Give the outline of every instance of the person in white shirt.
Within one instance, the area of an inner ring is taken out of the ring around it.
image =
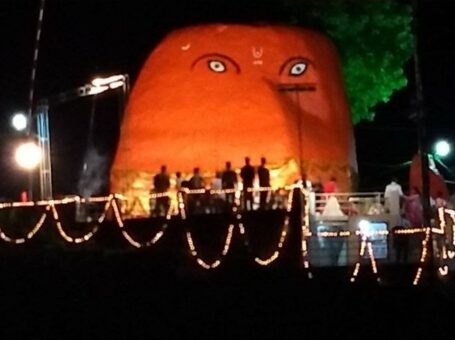
[[[391,182],[386,186],[384,194],[385,202],[385,206],[391,215],[400,215],[400,199],[403,195],[403,193],[401,185],[397,183],[397,182],[396,178],[393,178]]]
[[[213,213],[218,213],[222,211],[224,200],[225,195],[220,193],[213,193],[215,194],[211,194],[209,199],[210,203],[210,208],[209,210]],[[211,187],[210,185],[211,190],[222,190],[222,185],[221,172],[217,171],[211,182]]]
[[[175,186],[176,190],[179,191],[182,189],[182,183],[184,180],[183,176],[182,178],[182,173],[178,171],[177,173],[176,171]]]

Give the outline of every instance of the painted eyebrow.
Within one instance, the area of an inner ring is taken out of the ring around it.
[[[218,53],[210,53],[202,55],[195,60],[193,62],[191,65],[191,69],[195,68],[194,67],[200,60],[211,57],[215,57],[222,58],[227,60],[234,65],[235,69],[236,69],[236,73],[240,73],[240,67],[238,63],[230,57],[226,55]]]
[[[291,62],[295,60],[300,60],[306,63],[315,67],[314,63],[309,59],[305,57],[297,56],[287,59],[287,60],[283,63],[279,70],[279,72],[280,76],[283,72],[286,66]]]

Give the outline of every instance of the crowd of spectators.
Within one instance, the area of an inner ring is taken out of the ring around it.
[[[199,167],[194,168],[192,175],[185,178],[180,171],[175,173],[175,177],[172,181],[165,165],[161,167],[160,172],[154,176],[151,193],[164,194],[171,190],[171,182],[175,182],[175,191],[201,190],[201,193],[197,192],[186,196],[185,202],[189,211],[204,212],[221,212],[225,209],[233,206],[235,201],[235,190],[241,188],[240,206],[244,210],[253,210],[256,206],[260,209],[267,209],[276,204],[282,203],[283,199],[271,189],[271,177],[266,158],[262,157],[258,166],[253,166],[249,157],[245,157],[244,164],[237,173],[233,168],[231,162],[227,161],[223,170],[216,173],[209,183],[202,175]],[[303,184],[305,188],[316,193],[337,193],[338,189],[335,177],[331,177],[329,181],[323,183],[319,180],[313,183],[303,178]],[[152,205],[152,215],[164,215],[170,207],[170,200],[168,196],[164,195],[160,197],[156,197],[156,201]],[[269,188],[269,190],[259,190],[256,202],[253,187],[256,180],[261,189]],[[208,190],[216,190],[224,191],[210,195]]]
[[[205,193],[193,193],[186,198],[186,202],[190,211],[203,211],[208,210],[212,212],[219,212],[226,207],[232,207],[235,200],[235,189],[239,188],[240,182],[242,185],[242,191],[241,204],[243,209],[248,210],[253,210],[254,203],[252,190],[254,181],[258,177],[259,187],[264,188],[270,187],[270,172],[266,165],[266,158],[261,158],[260,164],[257,168],[252,165],[249,157],[246,157],[244,166],[240,170],[239,176],[232,166],[231,162],[226,162],[225,169],[221,172],[216,172],[210,183],[207,183],[198,167],[194,168],[192,175],[188,178],[184,178],[181,172],[176,172],[175,177],[175,188],[177,191],[194,190],[226,190],[227,192],[207,196]],[[171,176],[167,171],[167,167],[163,164],[159,173],[155,175],[151,192],[155,194],[163,194],[168,192],[171,188]],[[156,197],[156,200],[152,213],[156,215],[162,215],[170,208],[170,200],[167,195]],[[261,209],[266,209],[269,202],[269,191],[264,191],[259,193],[259,205]]]

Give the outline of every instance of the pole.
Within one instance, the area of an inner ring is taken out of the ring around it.
[[[45,200],[53,199],[52,180],[51,155],[50,154],[50,142],[49,119],[49,108],[47,102],[43,101],[38,107],[36,116],[37,122],[37,130],[39,146],[41,151],[42,157],[40,164],[39,172],[40,184],[40,199]]]
[[[303,157],[302,135],[302,115],[300,99],[300,93],[297,87],[294,91],[294,92],[296,96],[296,101],[298,108],[297,113],[298,135],[298,143],[299,161],[299,165],[300,179],[304,181],[307,179],[305,177],[304,179],[303,161],[302,157]],[[302,184],[305,186],[305,183]]]
[[[304,85],[300,84],[295,84],[293,85],[285,85],[278,88],[279,92],[294,92],[296,97],[295,99],[297,108],[296,112],[297,114],[296,120],[297,128],[298,148],[299,156],[298,154],[299,169],[301,180],[304,176],[303,163],[302,155],[303,157],[303,148],[302,137],[303,133],[302,128],[302,117],[303,111],[301,107],[300,94],[302,92],[313,92],[317,89],[311,84]]]
[[[39,10],[36,32],[34,52],[33,57],[31,74],[30,81],[29,97],[28,114],[28,121],[30,122],[32,121],[32,117],[34,101],[34,93],[36,76],[38,61],[40,42],[44,13],[45,1],[47,0],[41,0]],[[28,135],[31,131],[30,125],[28,128]]]
[[[32,133],[32,120],[34,101],[34,93],[36,76],[38,61],[40,42],[44,12],[45,4],[46,0],[41,0],[40,4],[36,30],[35,43],[32,65],[30,80],[28,111],[27,114],[29,123],[27,129],[27,137],[31,138],[30,137]],[[29,187],[29,200],[33,200],[33,172],[30,172],[28,177]]]
[[[413,0],[414,14],[414,40],[415,44],[414,57],[415,84],[416,96],[417,122],[418,132],[418,141],[419,147],[421,168],[422,192],[421,198],[422,200],[424,227],[431,228],[431,213],[430,198],[429,175],[428,146],[426,127],[426,114],[424,106],[423,88],[420,67],[420,60],[418,50],[418,20],[419,0]],[[428,248],[429,257],[428,262],[428,273],[430,280],[433,278],[434,270],[433,234],[430,228]]]

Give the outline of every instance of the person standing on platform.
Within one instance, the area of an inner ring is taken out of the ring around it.
[[[226,162],[226,168],[223,172],[221,177],[222,185],[222,189],[235,189],[238,181],[236,171],[232,170],[231,163],[230,161]],[[226,199],[227,203],[231,206],[234,202],[235,193],[227,193],[226,195]]]
[[[402,214],[400,219],[399,224],[392,229],[392,242],[395,252],[395,264],[404,263],[408,263],[409,247],[409,236],[403,233],[399,233],[411,227],[410,221],[406,219],[404,214]]]
[[[210,194],[210,191],[207,191],[208,196],[209,208],[210,212],[214,213],[218,213],[222,212],[224,195],[220,193],[216,193]],[[216,172],[215,177],[212,179],[210,187],[211,190],[218,191],[222,189],[222,185],[221,172],[217,171]]]
[[[324,189],[323,187],[321,178],[319,178],[313,183],[312,184],[312,190],[317,194],[322,194],[324,193]]]
[[[153,181],[154,187],[153,192],[157,194],[163,194],[167,193],[170,187],[170,179],[165,165],[162,165],[159,173],[155,176]],[[156,197],[156,203],[154,211],[156,215],[160,215],[165,214],[168,212],[170,201],[168,196]]]
[[[325,182],[323,185],[324,194],[325,198],[325,205],[322,213],[323,215],[329,212],[332,213],[338,214],[340,211],[342,215],[343,213],[340,209],[340,204],[339,206],[338,198],[334,194],[338,192],[338,188],[337,184],[336,179],[333,175],[329,181]]]
[[[301,181],[303,188],[304,189],[310,192],[311,191],[313,190],[312,186],[312,182],[308,179],[306,174],[304,172],[302,175]]]
[[[259,180],[259,184],[260,188],[269,188],[270,186],[270,172],[268,168],[267,170],[266,163],[266,158],[262,156],[261,161],[261,165],[259,166],[257,171]],[[261,209],[265,209],[267,205],[267,200],[269,196],[270,191],[261,191],[260,194],[260,207]]]
[[[253,186],[253,183],[255,175],[255,171],[253,166],[251,166],[249,157],[245,157],[245,165],[241,168],[241,172],[240,174],[242,179],[243,185],[243,204],[245,210],[253,210],[253,194],[251,190]]]
[[[196,167],[193,171],[193,175],[190,179],[189,184],[189,188],[193,190],[202,189],[205,187],[205,183],[203,178],[200,173],[200,169]]]
[[[193,175],[190,180],[189,183],[189,189],[191,190],[195,190],[204,189],[205,187],[205,183],[203,178],[200,173],[200,170],[197,166],[193,171]],[[204,194],[194,193],[196,194],[190,194],[188,197],[188,204],[190,205],[189,209],[194,212],[198,212],[203,211],[203,205],[202,203]]]
[[[404,209],[405,215],[407,220],[409,220],[413,228],[423,227],[423,210],[420,191],[415,187],[413,187],[410,192],[410,196],[403,196],[405,201],[404,202]]]
[[[177,173],[176,171],[175,188],[178,192],[179,191],[182,189],[182,183],[184,180],[180,171],[178,171]]]
[[[387,211],[392,215],[400,215],[400,201],[403,196],[403,193],[401,185],[397,183],[397,179],[392,177],[392,181],[386,186],[384,194],[386,212]]]
[[[445,200],[441,191],[438,191],[437,194],[435,201],[435,207],[436,211],[440,208],[447,208],[447,201]]]
[[[336,183],[336,178],[332,176],[328,182],[324,183],[323,187],[324,193],[328,194],[332,194],[338,192],[337,181]]]

